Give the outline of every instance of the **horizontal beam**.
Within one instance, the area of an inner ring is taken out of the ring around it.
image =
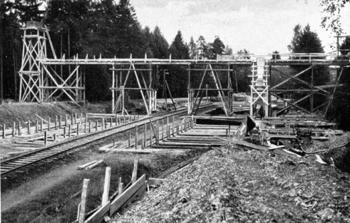
[[[270,92],[312,92],[310,91],[314,92],[321,91],[318,89],[270,89]]]
[[[112,68],[109,70],[120,71],[135,71],[133,70],[140,71],[152,71],[152,69],[138,69],[140,68],[132,69],[124,69]]]
[[[209,91],[233,91],[233,89],[223,88],[222,89],[210,88],[206,89],[208,88],[192,88],[188,89],[191,91],[192,90],[200,90],[204,91],[208,90]]]
[[[209,64],[207,63],[214,64],[252,64],[252,61],[241,60],[205,60],[183,59],[159,59],[125,58],[106,58],[84,59],[85,58],[79,59],[76,58],[72,59],[51,59],[45,58],[43,59],[39,59],[40,62],[44,64],[65,64],[70,65],[68,64],[75,65],[80,64],[85,65],[83,64],[90,65],[98,64],[107,65],[111,65],[115,64],[115,65],[136,64],[144,64],[167,65],[176,65],[176,64],[180,65],[201,64]]]
[[[42,86],[38,88],[43,89],[77,89],[83,90],[86,88],[84,87],[77,87],[73,86],[75,87],[65,86]]]
[[[133,88],[129,87],[117,88],[112,88],[111,86],[110,90],[118,91],[125,90],[148,90],[152,91],[156,89],[150,88]]]
[[[187,71],[212,71],[209,69],[187,69]],[[216,71],[229,71],[227,72],[232,71],[234,70],[232,69],[216,69],[214,68],[211,70]]]

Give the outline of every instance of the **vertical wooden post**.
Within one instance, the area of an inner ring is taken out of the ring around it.
[[[31,128],[30,130],[31,125],[30,127],[31,122],[32,121],[28,120],[27,130],[27,134],[30,135],[31,133]]]
[[[68,114],[66,114],[65,117],[65,126],[68,126]]]
[[[38,120],[36,120],[35,133],[38,133]]]
[[[62,128],[62,119],[60,114],[59,117],[59,128]]]
[[[150,122],[149,127],[149,136],[150,146],[149,144],[150,148],[152,147],[153,139],[152,122],[151,124]]]
[[[87,195],[88,189],[89,179],[84,179],[83,183],[83,187],[81,195],[81,199],[79,215],[78,223],[84,223],[85,219],[86,206],[87,200]]]
[[[132,184],[136,182],[137,178],[138,164],[138,159],[134,159],[134,165],[132,175],[132,179],[131,177]]]
[[[159,145],[159,121],[156,121],[156,145]]]
[[[95,121],[95,131],[98,131],[98,121],[99,120]]]
[[[58,118],[59,117],[55,116],[55,130],[59,129],[58,128]]]
[[[104,119],[103,117],[101,122],[103,123],[101,124],[102,126],[101,130],[105,129],[104,128]]]
[[[80,125],[81,124],[77,123],[77,137],[79,134],[79,129]]]
[[[47,145],[47,131],[44,131],[44,145]]]
[[[5,138],[5,134],[6,124],[3,124],[2,129],[2,136],[4,140]]]
[[[121,195],[123,191],[123,186],[122,179],[123,178],[119,177],[118,186],[118,195]]]
[[[147,139],[146,141],[147,137],[147,125],[145,122],[144,127],[144,137],[143,137],[144,139],[143,143],[144,143],[143,147],[145,148],[146,147],[146,143]]]
[[[86,112],[85,115],[85,122],[88,122],[88,116]]]
[[[66,126],[64,126],[63,129],[63,135],[65,139],[66,137]]]
[[[129,131],[128,134],[128,146],[130,149],[131,145],[131,131]]]
[[[174,137],[175,133],[175,119],[173,114],[172,119],[172,134]]]
[[[12,131],[12,137],[16,136],[15,135],[16,127],[16,122],[13,122]]]
[[[105,123],[105,129],[107,129],[108,123],[108,118],[106,118]]]
[[[53,136],[53,140],[56,141],[57,137],[55,133]]]
[[[179,125],[176,125],[176,134],[179,135]]]
[[[169,117],[166,117],[166,138],[169,138]]]
[[[145,148],[145,140],[143,137],[141,140],[141,149],[144,150]]]
[[[84,133],[87,133],[87,123],[85,118],[84,127]]]
[[[48,117],[48,131],[50,131],[50,117]]]
[[[88,132],[91,133],[91,121],[89,121],[89,128]]]
[[[21,133],[21,124],[19,120],[18,122],[18,134],[20,137]]]
[[[74,123],[74,114],[71,114],[71,125],[75,124]]]
[[[77,122],[77,113],[74,113],[74,123],[72,124],[76,124]]]
[[[110,117],[110,127],[112,127],[113,119],[112,121],[113,117]]]
[[[138,126],[135,126],[135,149],[138,149]]]
[[[42,133],[43,131],[43,119],[41,119],[40,130]]]
[[[161,136],[162,140],[164,140],[164,119],[161,119],[162,129],[161,127],[162,131]]]
[[[104,189],[102,197],[102,201],[101,205],[104,206],[106,204],[107,204],[109,197],[110,184],[111,172],[111,167],[106,167],[105,178],[104,185]]]
[[[68,137],[71,137],[71,125],[68,125]]]
[[[123,120],[123,124],[127,123],[126,122],[126,117],[124,115]]]

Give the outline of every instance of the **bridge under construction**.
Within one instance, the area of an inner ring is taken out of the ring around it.
[[[248,55],[223,55],[214,60],[200,60],[192,59],[186,60],[172,59],[171,56],[167,59],[144,58],[110,58],[83,56],[76,55],[71,58],[57,58],[50,37],[48,30],[42,23],[30,21],[24,27],[22,62],[19,73],[20,83],[19,102],[49,102],[58,100],[66,100],[76,102],[84,102],[86,93],[84,67],[89,66],[107,66],[110,71],[112,82],[110,88],[112,96],[112,112],[126,114],[125,101],[125,91],[139,91],[148,115],[155,111],[157,106],[157,90],[155,86],[155,78],[163,75],[163,91],[168,91],[171,97],[171,90],[166,80],[166,69],[159,69],[163,66],[182,66],[187,68],[188,75],[187,79],[188,115],[195,115],[207,91],[216,92],[226,116],[233,115],[233,96],[232,77],[240,66],[251,66],[251,71],[250,115],[253,115],[257,108],[264,111],[267,117],[272,115],[271,103],[272,98],[282,100],[285,105],[276,112],[281,113],[292,108],[308,113],[319,112],[326,114],[337,90],[341,86],[340,81],[345,67],[350,67],[350,59],[337,60],[337,54],[295,54],[260,56]],[[313,71],[320,66],[327,66],[336,73],[331,84],[319,86],[315,85],[314,77],[319,74]],[[293,65],[303,66],[303,70],[293,74],[284,72],[278,68]],[[272,71],[278,72],[287,78],[272,87],[271,83]],[[291,81],[297,81],[305,87],[298,89],[291,89],[285,86]],[[315,95],[321,95],[327,99],[321,104],[315,105],[314,100]],[[311,71],[310,81],[306,81],[300,78],[301,74]],[[303,96],[296,96],[293,101],[286,100],[284,95],[289,94],[299,95],[301,91]],[[47,58],[48,47],[52,52],[53,58]],[[193,82],[194,78],[201,79],[198,86]],[[308,100],[309,106],[305,107],[299,104]],[[131,81],[136,79],[136,84],[131,85]]]

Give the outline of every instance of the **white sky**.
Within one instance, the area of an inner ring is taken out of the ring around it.
[[[232,48],[234,53],[241,49],[246,49],[251,53],[258,55],[265,55],[271,53],[276,50],[282,53],[288,53],[288,48],[293,36],[293,28],[298,24],[305,25],[310,24],[311,30],[317,32],[327,53],[331,51],[330,44],[334,44],[335,40],[334,35],[320,27],[322,14],[322,9],[319,5],[320,0],[130,0],[131,5],[134,6],[138,20],[143,27],[149,26],[152,30],[157,24],[170,45],[173,41],[179,29],[181,31],[185,42],[189,43],[191,36],[196,41],[200,35],[204,36],[207,42],[212,42],[217,35],[224,43]],[[343,10],[342,26],[346,34],[350,34],[350,6]]]

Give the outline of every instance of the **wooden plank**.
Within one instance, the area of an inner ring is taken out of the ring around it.
[[[127,189],[124,192],[111,202],[111,204],[109,214],[111,216],[121,207],[125,204],[124,203],[128,201],[144,184],[145,186],[146,176],[144,173],[133,185],[132,185]]]
[[[165,181],[168,181],[168,179],[156,178],[150,178],[147,180],[147,184],[150,186],[157,186],[161,184]]]
[[[120,209],[128,208],[133,203],[137,200],[141,199],[143,196],[146,190],[147,185],[145,184],[147,183],[145,183],[124,203]]]
[[[100,208],[83,223],[94,223],[101,222],[104,216],[109,212],[111,203],[109,200],[105,205]]]

